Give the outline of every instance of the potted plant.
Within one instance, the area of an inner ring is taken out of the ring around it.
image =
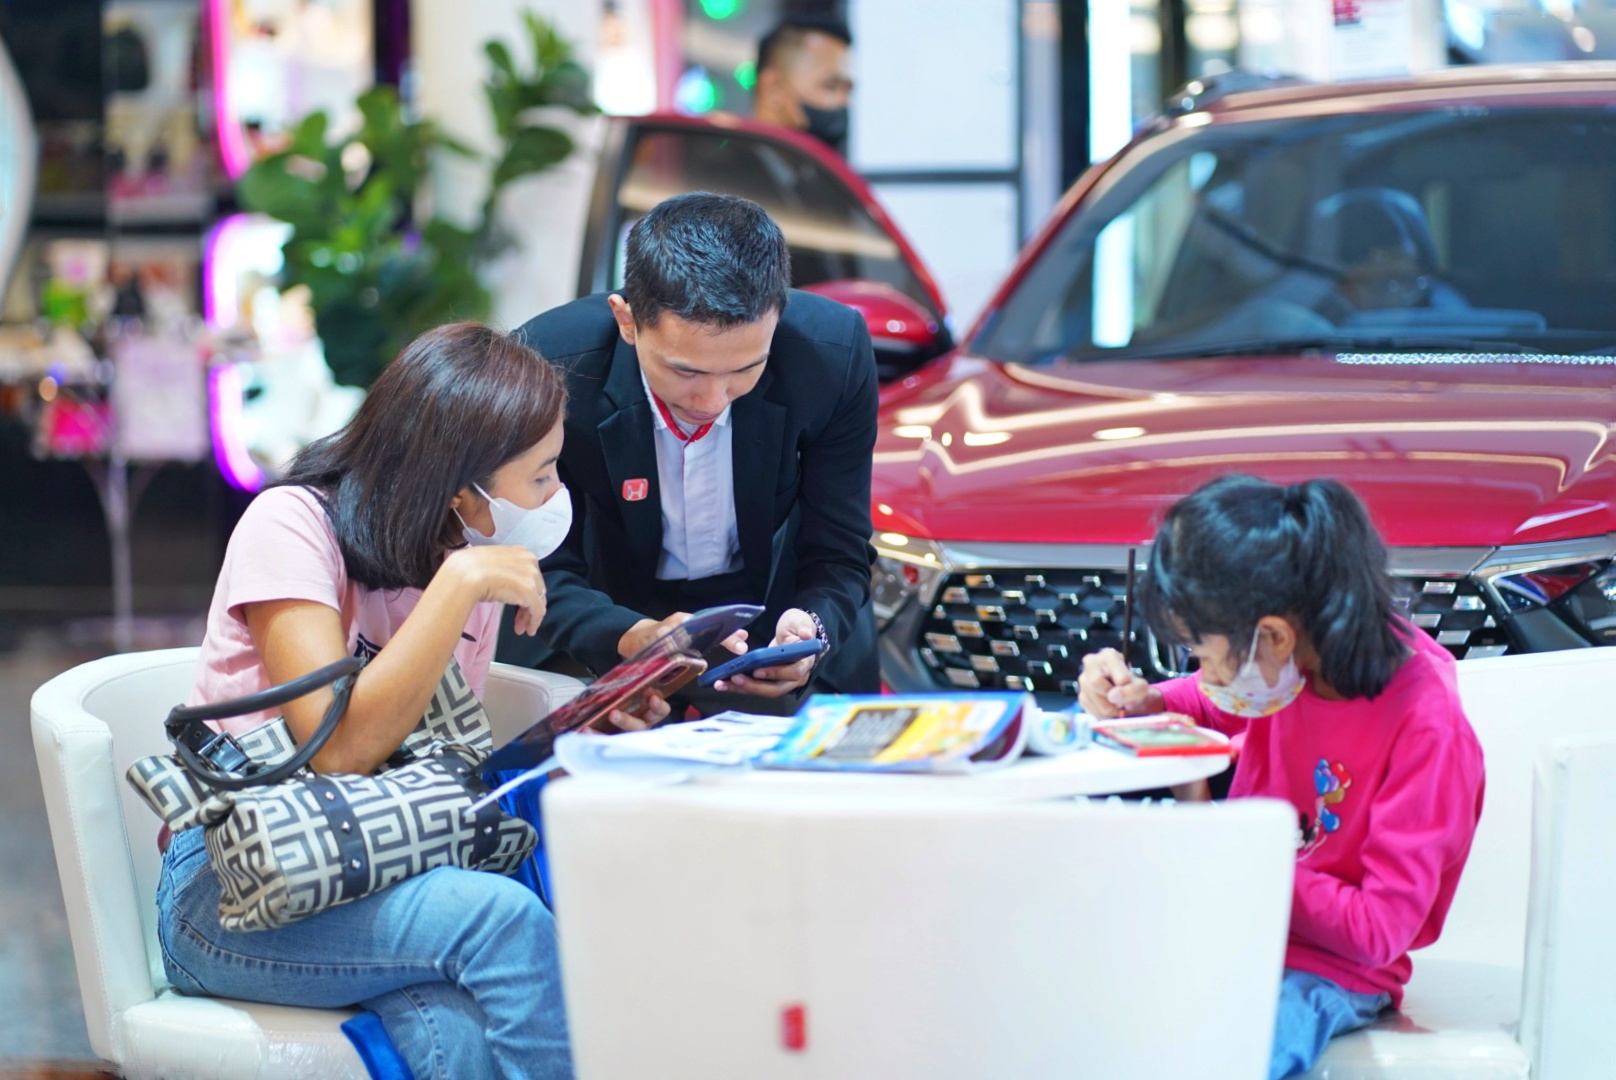
[[[529,12],[524,18],[533,60],[524,69],[502,41],[484,45],[490,68],[483,87],[500,148],[493,159],[479,221],[466,228],[436,215],[427,207],[424,188],[433,154],[478,155],[430,121],[408,117],[395,88],[379,85],[358,98],[361,126],[348,136],[331,137],[329,118],[322,112],[308,115],[294,130],[286,148],[255,161],[238,182],[238,197],[244,206],[286,222],[292,230],[283,248],[282,288],[306,286],[327,361],[338,383],[366,387],[406,342],[425,329],[451,320],[487,318],[491,298],[478,273],[509,241],[496,224],[495,209],[501,188],[515,180],[550,168],[570,156],[575,145],[568,133],[535,117],[535,110],[559,106],[581,114],[594,113],[587,72],[574,60],[571,46],[543,19]]]

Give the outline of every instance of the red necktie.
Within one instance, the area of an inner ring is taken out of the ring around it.
[[[700,426],[692,433],[687,435],[678,424],[668,407],[660,398],[652,394],[652,399],[668,427],[683,444],[688,445],[700,440],[711,430],[714,422],[709,422]]]

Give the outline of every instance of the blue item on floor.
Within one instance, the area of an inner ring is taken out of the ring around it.
[[[413,1072],[392,1041],[377,1014],[365,1009],[341,1025],[341,1029],[361,1058],[372,1080],[416,1080]]]

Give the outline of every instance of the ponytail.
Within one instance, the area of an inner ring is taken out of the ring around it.
[[[1311,587],[1306,590],[1307,602],[1297,612],[1320,660],[1320,676],[1328,685],[1348,698],[1377,697],[1410,651],[1393,616],[1392,583],[1386,570],[1388,552],[1358,496],[1338,481],[1325,479],[1302,482],[1287,489],[1287,506],[1294,502],[1301,537],[1299,563]]]

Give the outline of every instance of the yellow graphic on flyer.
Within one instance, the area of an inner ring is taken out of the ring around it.
[[[930,759],[944,759],[975,749],[984,731],[991,729],[1003,710],[999,705],[956,700],[862,705],[849,710],[836,736],[821,751],[826,757],[862,759],[877,764]]]

